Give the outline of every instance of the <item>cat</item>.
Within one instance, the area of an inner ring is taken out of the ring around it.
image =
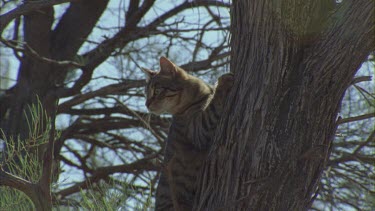
[[[212,141],[213,135],[217,124],[220,119],[226,97],[230,90],[233,84],[233,74],[225,74],[219,78],[217,87],[213,88],[200,79],[189,74],[184,70],[166,58],[161,56],[160,61],[160,71],[156,72],[145,68],[141,68],[146,75],[146,105],[150,112],[158,115],[164,113],[168,113],[173,115],[172,122],[170,127],[165,149],[163,167],[156,192],[156,197],[155,210],[160,211],[167,211],[171,210],[182,211],[192,210],[196,189],[197,176],[206,158],[207,153]]]

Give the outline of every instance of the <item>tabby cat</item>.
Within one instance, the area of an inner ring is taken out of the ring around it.
[[[233,84],[233,78],[232,74],[226,74],[220,77],[216,89],[213,88],[200,79],[189,74],[166,58],[161,56],[160,61],[160,71],[156,72],[145,68],[142,69],[146,74],[147,78],[146,95],[147,97],[146,106],[152,113],[157,114],[168,113],[173,115],[172,121],[167,140],[164,158],[164,167],[161,174],[156,192],[156,211],[162,211],[175,210],[179,211],[192,210],[196,189],[195,184],[197,176],[204,161],[209,147],[211,143],[213,134],[221,115],[226,96]]]

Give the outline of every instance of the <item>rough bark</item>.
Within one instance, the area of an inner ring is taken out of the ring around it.
[[[345,1],[334,10],[334,3],[328,4],[323,1],[265,1],[234,1],[232,8],[232,39],[231,70],[235,75],[235,84],[229,97],[225,113],[216,134],[214,145],[201,176],[199,196],[194,210],[305,210],[310,207],[321,175],[330,152],[331,143],[335,132],[337,116],[342,97],[361,64],[367,57],[374,46],[373,36],[374,30],[374,5],[372,0],[352,1]]]

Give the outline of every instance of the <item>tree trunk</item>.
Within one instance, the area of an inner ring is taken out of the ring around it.
[[[306,210],[311,206],[324,165],[330,153],[331,144],[335,133],[337,117],[343,95],[361,64],[373,49],[374,21],[373,0],[364,0],[346,1],[336,5],[335,1],[282,1],[260,0],[258,1],[234,1],[232,8],[232,41],[231,70],[235,75],[235,84],[228,99],[225,111],[217,131],[213,147],[200,179],[200,189],[194,210]]]

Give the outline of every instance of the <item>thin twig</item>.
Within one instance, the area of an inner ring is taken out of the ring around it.
[[[85,66],[83,65],[73,61],[65,60],[60,61],[52,59],[42,56],[38,53],[31,47],[25,42],[16,41],[8,40],[1,38],[0,37],[0,42],[1,42],[6,46],[13,49],[16,52],[21,52],[34,58],[38,60],[46,63],[51,64],[62,66],[81,67]],[[23,48],[18,46],[20,45],[24,47]]]

